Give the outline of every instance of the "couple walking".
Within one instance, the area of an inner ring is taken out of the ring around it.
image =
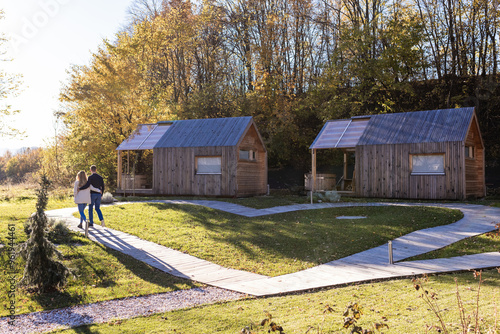
[[[87,204],[89,204],[89,227],[93,227],[93,210],[94,206],[102,226],[104,227],[104,221],[102,213],[100,209],[101,199],[104,189],[104,182],[102,177],[97,172],[97,167],[93,164],[90,168],[91,174],[87,179],[87,174],[83,170],[78,173],[74,186],[74,200],[77,205],[78,203],[78,208],[80,215],[80,221],[79,228],[83,228],[81,224],[86,223],[86,217],[84,211]]]

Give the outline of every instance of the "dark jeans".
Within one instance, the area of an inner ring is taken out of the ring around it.
[[[95,205],[95,210],[97,213],[100,221],[102,221],[103,217],[102,213],[100,209],[101,199],[102,195],[98,193],[91,193],[91,204],[89,204],[89,224],[92,225],[93,223],[93,208]]]

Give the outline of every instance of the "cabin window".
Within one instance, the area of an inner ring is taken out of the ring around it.
[[[196,174],[221,174],[221,158],[220,156],[218,157],[196,157]]]
[[[474,157],[474,147],[472,146],[465,146],[465,155],[468,159],[469,158],[473,159]]]
[[[413,175],[445,175],[444,164],[444,154],[414,154],[410,156],[412,170],[411,173]]]
[[[252,150],[240,150],[239,153],[239,159],[242,160],[246,160],[255,161],[256,159],[256,152]]]

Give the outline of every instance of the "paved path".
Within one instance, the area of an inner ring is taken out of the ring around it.
[[[388,264],[388,248],[386,244],[348,257],[295,273],[276,277],[269,277],[223,267],[139,238],[129,234],[98,226],[89,231],[90,238],[107,246],[132,256],[170,274],[218,287],[256,296],[266,296],[378,279],[402,277],[424,274],[496,267],[500,265],[500,252],[495,252],[444,259],[404,262],[397,262],[407,258],[441,248],[462,239],[492,231],[500,220],[500,208],[456,203],[450,204],[384,203],[336,203],[300,204],[263,209],[254,209],[227,202],[203,200],[155,200],[149,202],[200,205],[248,217],[253,217],[293,211],[339,207],[362,206],[433,206],[462,210],[464,218],[452,224],[417,231],[398,238],[392,241],[394,264]],[[66,219],[70,228],[79,231],[76,226],[80,220],[71,215],[78,210],[74,208],[47,211],[48,216]],[[116,205],[132,203],[124,202]]]

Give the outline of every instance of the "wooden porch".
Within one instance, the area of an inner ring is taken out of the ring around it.
[[[123,189],[117,188],[115,192],[117,194],[115,195],[132,196],[150,196],[154,195],[153,190],[154,189]]]

